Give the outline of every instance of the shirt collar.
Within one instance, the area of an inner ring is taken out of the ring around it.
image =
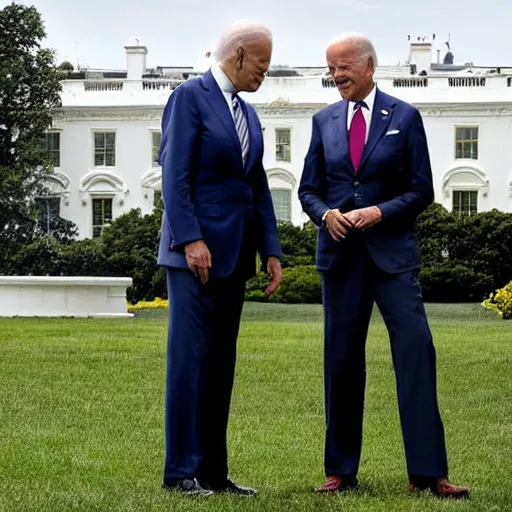
[[[376,88],[375,83],[370,93],[363,100],[366,104],[370,113],[374,110],[373,109],[375,101],[376,92]],[[355,102],[350,102],[353,109]]]
[[[218,63],[212,64],[211,71],[213,76],[219,87],[223,92],[231,94],[235,93],[236,89],[234,85],[223,71]]]

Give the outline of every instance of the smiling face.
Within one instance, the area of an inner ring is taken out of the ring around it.
[[[327,48],[326,54],[326,58],[329,71],[342,97],[347,100],[354,101],[361,101],[370,93],[373,87],[373,74],[375,70],[375,64],[372,57],[365,54],[361,48],[357,41],[349,39],[335,43]]]

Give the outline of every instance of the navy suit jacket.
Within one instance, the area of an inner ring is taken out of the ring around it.
[[[192,79],[182,84],[172,93],[164,110],[162,121],[162,140],[159,157],[162,168],[162,192],[164,207],[158,264],[174,268],[188,268],[183,249],[190,242],[203,239],[212,254],[211,277],[225,277],[233,273],[241,264],[249,277],[256,272],[256,250],[260,255],[264,266],[269,256],[281,256],[275,216],[267,179],[262,162],[263,140],[260,122],[253,107],[241,100],[248,123],[250,149],[245,167],[242,160],[241,147],[233,119],[226,101],[210,70],[201,78]]]
[[[299,191],[299,196],[303,209],[319,228],[317,250],[317,268],[322,271],[329,270],[351,250],[350,234],[339,242],[333,241],[322,221],[322,215],[328,208],[338,208],[343,212],[375,205],[382,211],[382,221],[361,234],[369,254],[378,267],[388,273],[398,273],[418,269],[420,261],[415,236],[415,222],[417,217],[434,199],[432,175],[426,136],[421,116],[416,108],[377,89],[372,115],[369,135],[358,172],[354,172],[349,153],[347,125],[348,102],[344,100],[331,105],[314,115],[311,142],[305,160]]]

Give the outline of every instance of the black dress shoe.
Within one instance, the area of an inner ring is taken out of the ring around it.
[[[184,495],[193,496],[204,497],[213,495],[214,493],[212,490],[204,489],[195,478],[193,479],[180,479],[165,481],[162,487],[167,490],[177,491]]]
[[[239,495],[244,496],[253,496],[257,494],[257,490],[255,489],[240,486],[234,483],[231,479],[228,478],[220,482],[209,482],[204,480],[200,480],[200,484],[202,488],[207,489],[215,493],[226,493]]]

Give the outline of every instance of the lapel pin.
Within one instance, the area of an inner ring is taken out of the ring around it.
[[[386,116],[390,113],[386,110],[384,108],[381,112],[381,114],[384,116]]]

